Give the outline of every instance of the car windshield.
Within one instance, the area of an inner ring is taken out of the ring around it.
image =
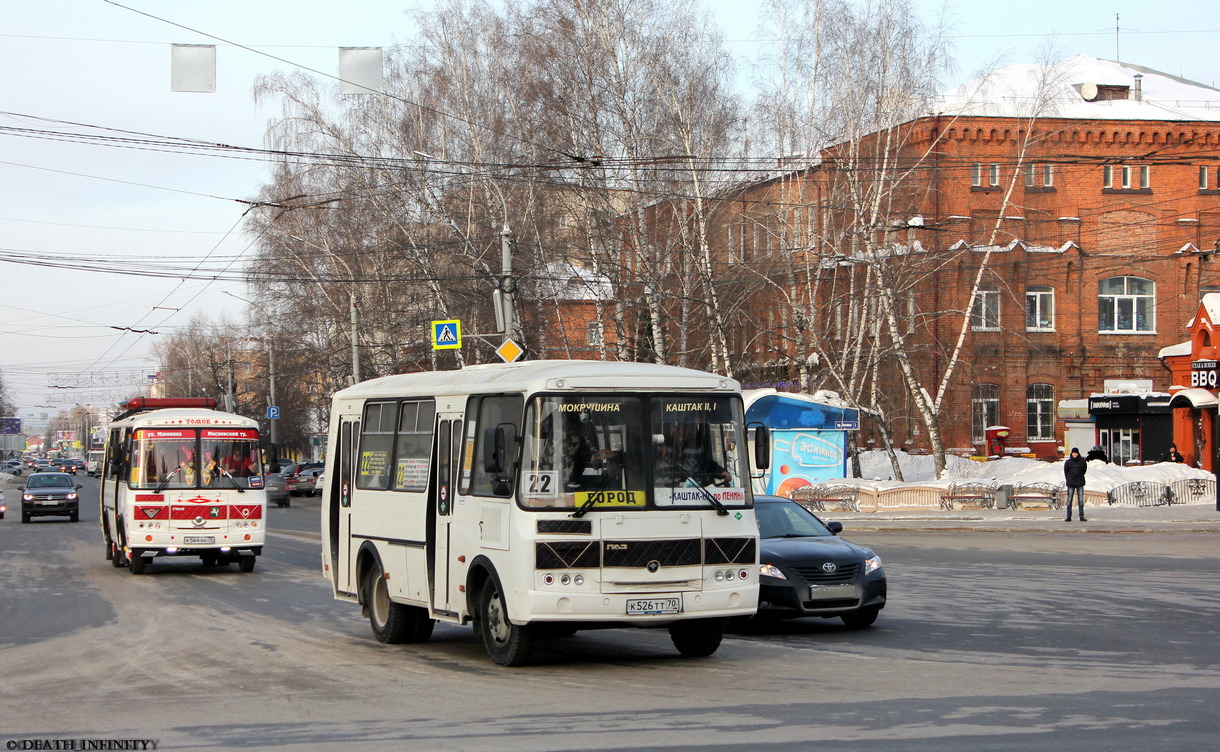
[[[73,484],[70,476],[59,474],[53,474],[51,475],[34,475],[30,477],[27,486],[29,488],[71,488]]]
[[[784,502],[769,502],[757,504],[755,510],[761,538],[820,536],[831,536],[831,532],[816,516],[795,502],[786,501]]]

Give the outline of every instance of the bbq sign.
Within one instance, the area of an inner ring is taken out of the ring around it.
[[[1218,362],[1215,360],[1201,360],[1192,362],[1191,381],[1190,386],[1216,390],[1220,384],[1220,372],[1218,372]]]

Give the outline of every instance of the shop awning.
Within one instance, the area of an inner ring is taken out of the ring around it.
[[[1170,407],[1173,408],[1190,406],[1196,408],[1215,408],[1220,402],[1214,394],[1207,390],[1200,388],[1187,388],[1175,393],[1170,400]]]

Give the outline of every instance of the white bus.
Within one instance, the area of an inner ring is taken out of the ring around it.
[[[132,574],[140,574],[159,556],[199,556],[207,567],[237,562],[242,572],[251,572],[264,544],[266,501],[259,450],[258,421],[213,409],[217,402],[210,398],[137,398],[123,404],[124,412],[109,424],[101,472],[101,525],[108,558],[115,567],[129,566]]]
[[[361,604],[381,642],[426,642],[436,621],[474,625],[493,661],[503,666],[525,663],[536,637],[571,634],[580,629],[628,626],[667,627],[675,647],[686,656],[707,656],[719,647],[727,617],[754,614],[758,597],[758,537],[745,458],[729,448],[745,445],[740,386],[733,380],[693,370],[648,364],[580,361],[539,361],[383,377],[347,388],[334,395],[322,503],[322,567],[337,599]]]
[[[99,476],[103,458],[105,454],[103,450],[92,450],[88,452],[85,465],[87,474],[90,477]]]

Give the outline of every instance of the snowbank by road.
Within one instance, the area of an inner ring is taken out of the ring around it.
[[[1007,458],[990,462],[978,462],[954,456],[947,457],[946,477],[938,481],[935,477],[932,456],[897,453],[906,483],[918,482],[922,485],[948,485],[956,481],[969,480],[992,481],[998,484],[1045,482],[1057,484],[1064,482],[1063,461],[1049,462],[1024,458]],[[1128,467],[1094,461],[1089,463],[1085,490],[1106,492],[1117,486],[1134,481],[1152,481],[1168,484],[1181,479],[1196,478],[1215,479],[1212,473],[1183,464],[1165,463]],[[891,464],[885,451],[870,451],[861,453],[861,479],[848,479],[844,482],[875,488],[886,488],[901,484],[894,482]]]

